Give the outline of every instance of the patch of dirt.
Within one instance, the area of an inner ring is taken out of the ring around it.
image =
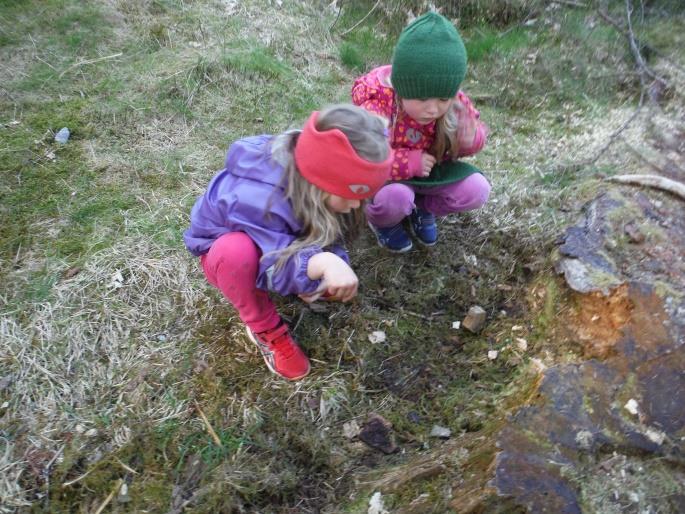
[[[595,292],[584,295],[575,292],[576,307],[570,313],[570,327],[575,333],[578,339],[583,345],[583,352],[586,358],[605,358],[614,353],[614,346],[623,334],[623,328],[629,321],[632,309],[632,305],[627,295],[627,286],[623,285],[611,291],[609,295],[605,296],[599,292]]]

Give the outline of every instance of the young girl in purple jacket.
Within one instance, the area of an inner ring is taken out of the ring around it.
[[[358,280],[343,246],[344,237],[353,227],[362,200],[371,197],[389,179],[392,157],[385,137],[385,121],[361,108],[350,105],[339,105],[312,114],[301,130],[292,130],[278,136],[260,135],[238,140],[229,147],[224,168],[210,182],[206,192],[196,202],[192,210],[190,227],[184,233],[184,243],[192,254],[200,257],[201,266],[209,283],[218,288],[232,304],[247,327],[247,334],[260,350],[269,369],[290,380],[300,379],[310,371],[309,361],[292,337],[269,297],[268,290],[282,295],[297,294],[308,303],[324,295],[345,302],[357,295]]]

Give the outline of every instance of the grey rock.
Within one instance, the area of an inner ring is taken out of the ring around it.
[[[67,127],[63,127],[55,134],[54,139],[57,143],[64,144],[68,142],[70,136],[70,132],[68,128]]]

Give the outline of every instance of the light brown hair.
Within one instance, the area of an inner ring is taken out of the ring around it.
[[[290,130],[276,137],[271,146],[273,159],[284,167],[283,184],[286,197],[290,200],[296,217],[302,224],[302,234],[287,247],[280,251],[275,267],[280,268],[287,259],[302,249],[309,246],[317,246],[321,248],[353,239],[357,234],[364,220],[362,209],[355,209],[349,214],[335,213],[328,209],[325,202],[330,195],[303,178],[297,168],[294,157],[294,149],[301,130]],[[321,112],[318,117],[316,127],[320,131],[337,129],[343,132],[358,155],[368,161],[381,162],[388,158],[389,148],[385,135],[386,124],[383,119],[351,104],[341,104],[329,107]]]

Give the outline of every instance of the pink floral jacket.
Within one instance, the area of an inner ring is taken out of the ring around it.
[[[391,65],[386,65],[374,69],[356,80],[352,89],[352,100],[354,104],[362,107],[389,120],[392,126],[394,121],[394,128],[390,141],[394,154],[391,176],[393,180],[406,180],[421,174],[421,157],[433,144],[435,136],[435,121],[423,126],[405,113],[393,119],[397,115],[395,91],[390,84]],[[482,149],[485,143],[488,131],[487,127],[480,119],[480,114],[474,107],[468,96],[459,90],[455,98],[462,103],[470,117],[477,121],[477,128],[470,141],[458,141],[458,154],[454,156],[448,154],[444,156],[443,160],[473,155]]]

